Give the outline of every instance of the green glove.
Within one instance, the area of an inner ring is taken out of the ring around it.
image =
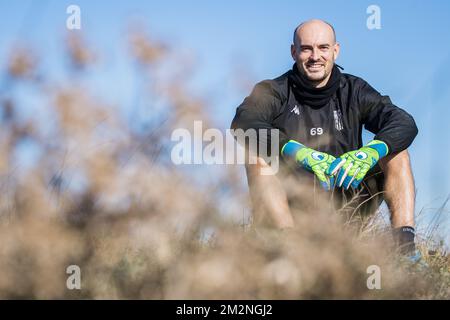
[[[285,144],[281,150],[281,154],[286,157],[293,158],[296,162],[309,171],[314,173],[319,180],[322,187],[326,190],[330,190],[330,186],[334,184],[334,176],[332,177],[327,176],[325,173],[329,166],[335,159],[335,157],[326,153],[320,152],[313,149],[309,148],[294,140],[291,140]]]
[[[334,160],[325,173],[331,176],[337,175],[336,183],[338,187],[344,186],[345,190],[351,186],[357,188],[369,170],[374,167],[377,162],[383,157],[387,155],[389,150],[387,144],[379,140],[373,140],[363,147],[357,150],[351,151],[346,153]]]

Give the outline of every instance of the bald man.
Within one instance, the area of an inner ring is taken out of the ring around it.
[[[261,175],[259,169],[268,165],[263,157],[258,157],[257,165],[247,165],[247,174],[254,207],[255,222],[268,218],[277,228],[288,228],[295,225],[290,209],[295,204],[306,208],[313,198],[306,196],[297,201],[287,194],[284,173],[288,172],[303,186],[313,189],[317,186],[334,196],[332,200],[344,208],[352,198],[351,214],[370,214],[376,211],[384,199],[389,207],[394,237],[402,253],[412,257],[416,257],[414,221],[415,188],[407,149],[416,137],[418,130],[412,116],[392,103],[389,97],[382,95],[361,78],[341,72],[340,67],[335,62],[339,55],[340,46],[337,42],[334,28],[327,22],[320,20],[310,20],[299,25],[294,32],[291,55],[295,63],[292,69],[275,79],[259,82],[250,94],[237,109],[231,129],[278,129],[280,136],[279,143],[280,149],[271,151],[279,153],[284,169],[275,175]],[[374,139],[363,145],[362,134],[363,128],[373,133]],[[257,137],[270,147],[270,135]]]

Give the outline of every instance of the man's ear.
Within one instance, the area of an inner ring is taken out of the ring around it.
[[[296,55],[297,55],[295,46],[293,45],[295,44],[291,44],[291,55],[295,62],[296,60]]]
[[[334,58],[336,61],[338,57],[340,52],[340,44],[338,43],[337,42],[334,46]]]

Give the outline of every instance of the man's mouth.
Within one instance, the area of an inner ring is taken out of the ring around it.
[[[312,70],[318,70],[322,68],[323,67],[325,66],[322,64],[318,64],[314,63],[316,64],[308,64],[306,65],[307,69]]]

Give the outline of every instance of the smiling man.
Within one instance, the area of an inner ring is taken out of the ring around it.
[[[337,42],[334,28],[327,22],[320,20],[310,20],[299,25],[294,32],[291,55],[295,63],[292,69],[277,78],[260,82],[238,108],[232,123],[232,129],[278,129],[280,134],[280,150],[271,150],[279,153],[289,173],[303,186],[315,190],[316,183],[332,195],[340,206],[348,205],[348,199],[352,199],[352,215],[357,211],[361,214],[372,214],[385,199],[390,211],[394,237],[402,253],[416,258],[414,220],[414,207],[415,197],[414,182],[407,150],[418,132],[414,119],[405,111],[393,104],[388,96],[382,95],[361,78],[341,72],[339,67],[335,62],[339,55],[340,46]],[[247,174],[254,207],[254,215],[265,213],[278,228],[292,227],[294,223],[290,208],[295,201],[286,191],[284,177],[281,173],[270,176],[261,176],[259,168],[268,166],[262,157],[258,157],[257,165],[247,165]],[[375,134],[374,139],[364,145],[362,139],[363,128]],[[258,136],[260,142],[269,144],[270,136]],[[309,197],[303,197],[300,202],[308,202]],[[255,222],[263,218],[255,216]]]

